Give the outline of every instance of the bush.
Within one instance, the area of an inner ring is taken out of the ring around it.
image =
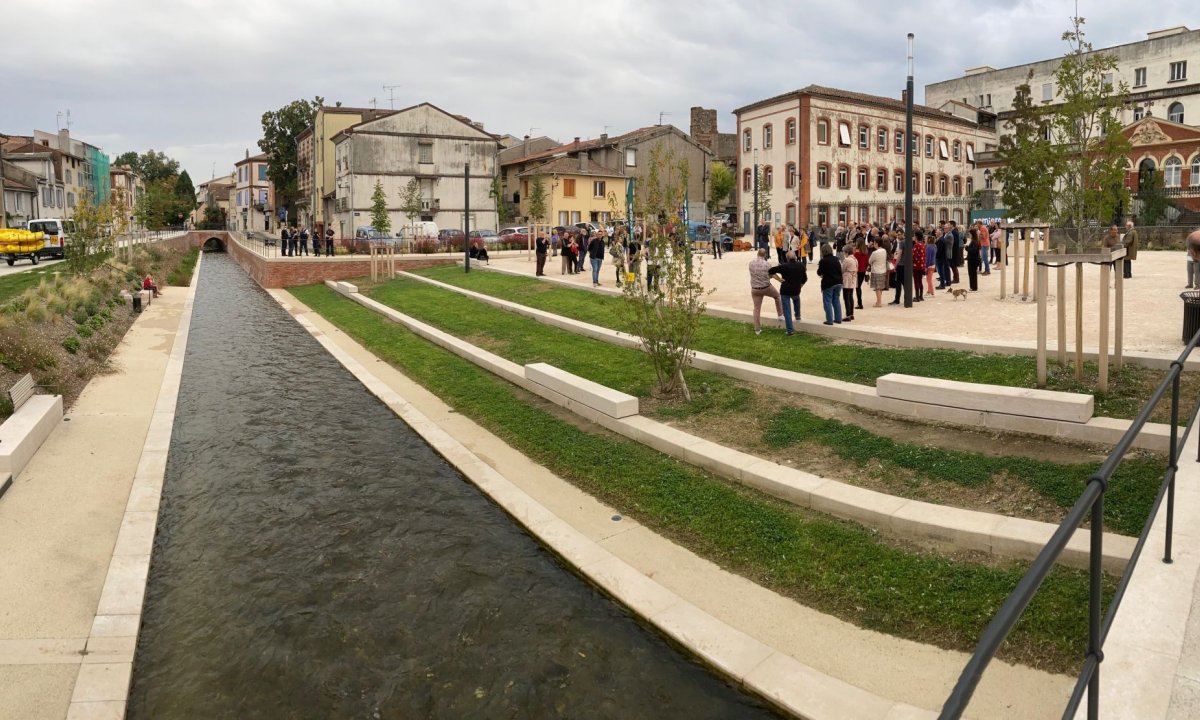
[[[77,326],[76,331],[81,337],[86,338],[91,337],[93,333],[93,329],[86,324],[81,324]]]
[[[76,307],[72,315],[72,318],[77,324],[82,325],[87,322],[89,315],[85,307]]]
[[[81,346],[81,342],[78,336],[68,336],[62,343],[64,349],[71,354],[76,354]]]
[[[101,330],[105,324],[106,320],[102,315],[97,314],[88,319],[87,326],[95,330]]]

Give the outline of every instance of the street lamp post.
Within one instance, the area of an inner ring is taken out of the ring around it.
[[[906,170],[905,209],[906,221],[901,263],[906,269],[903,287],[904,308],[912,308],[914,274],[913,269],[913,202],[912,195],[913,147],[907,147],[905,166]],[[906,115],[906,136],[908,145],[913,143],[913,33],[908,33],[907,38],[908,49],[907,58]]]
[[[756,249],[758,241],[757,234],[757,228],[760,220],[759,215],[759,187],[758,164],[758,152],[756,148],[753,153],[753,206],[754,214],[752,231]]]
[[[470,248],[469,233],[470,229],[469,216],[469,188],[470,166],[469,161],[464,161],[464,215],[463,219],[464,235],[464,273],[470,273],[470,257],[469,252]]]

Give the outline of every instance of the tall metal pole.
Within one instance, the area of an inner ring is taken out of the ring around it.
[[[903,285],[904,308],[912,308],[914,275],[913,270],[913,204],[912,193],[913,147],[906,147],[905,227],[901,263],[906,269]],[[906,128],[906,145],[913,145],[913,47],[914,33],[908,33],[907,38]]]
[[[758,151],[754,149],[753,158],[753,208],[754,212],[752,234],[756,250],[757,250],[757,227],[759,223],[759,188],[758,165]]]
[[[464,234],[464,269],[465,273],[470,273],[470,257],[469,252],[470,248],[469,233],[470,228],[469,219],[469,161],[464,163],[464,216],[463,220]]]

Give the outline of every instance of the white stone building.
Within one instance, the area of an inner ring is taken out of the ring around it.
[[[1094,52],[1116,55],[1118,66],[1111,79],[1114,84],[1127,83],[1130,93],[1120,122],[1126,126],[1148,115],[1184,125],[1200,125],[1200,31],[1180,26],[1148,33],[1146,40],[1107,48],[1097,48]],[[966,70],[963,77],[930,84],[925,86],[925,103],[938,108],[950,100],[961,102],[998,116],[1001,135],[1005,133],[1004,121],[1011,116],[1017,86],[1029,82],[1034,104],[1050,106],[1060,103],[1055,75],[1062,61],[1062,56],[1002,69],[983,66]]]
[[[742,228],[749,233],[755,224],[753,182],[755,165],[761,169],[761,183],[768,189],[770,212],[762,214],[773,227],[786,222],[810,227],[824,222],[834,227],[839,221],[878,221],[881,225],[904,216],[905,147],[913,147],[914,212],[920,222],[928,224],[941,219],[968,220],[973,193],[982,186],[982,176],[976,171],[976,151],[996,142],[994,127],[978,122],[973,109],[949,108],[955,112],[914,105],[913,146],[905,143],[905,105],[902,100],[812,85],[733,110],[737,118],[738,155],[737,202]]]
[[[334,219],[340,225],[333,227],[340,237],[352,237],[357,227],[371,225],[372,196],[377,181],[381,184],[386,196],[393,235],[410,221],[401,210],[403,190],[414,177],[421,186],[422,211],[417,220],[434,222],[439,229],[463,228],[465,192],[469,187],[470,229],[497,229],[496,200],[490,196],[500,144],[497,137],[483,130],[482,126],[426,102],[350,126],[334,136],[336,201]],[[464,163],[470,163],[469,183],[464,177]]]

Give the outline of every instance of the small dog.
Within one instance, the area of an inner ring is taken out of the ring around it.
[[[968,291],[964,289],[952,289],[951,292],[956,301],[958,298],[967,299]]]

